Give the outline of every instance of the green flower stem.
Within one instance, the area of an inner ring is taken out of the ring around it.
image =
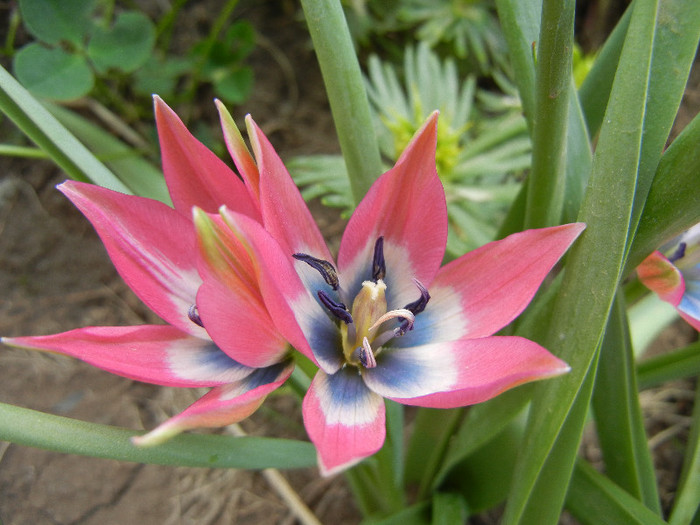
[[[360,68],[341,5],[340,0],[302,0],[302,5],[323,77],[338,137],[347,168],[352,192],[356,204],[360,201],[374,181],[383,171],[368,100]]]
[[[134,446],[129,439],[138,432],[127,429],[86,422],[40,412],[16,406],[0,403],[0,440],[53,451],[94,457],[163,465],[215,468],[239,468],[252,469],[275,468],[302,468],[316,465],[316,456],[314,446],[307,442],[284,439],[196,434],[182,434],[159,446],[144,448]]]
[[[559,224],[564,202],[567,127],[572,68],[574,1],[546,0],[543,3],[536,69],[535,88],[535,104],[536,110],[533,129],[533,162],[528,181],[527,202],[525,225],[529,228],[543,227]]]

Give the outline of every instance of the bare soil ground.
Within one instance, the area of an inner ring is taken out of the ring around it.
[[[65,455],[0,442],[0,522],[6,525],[118,525],[130,523],[196,525],[296,523],[294,516],[260,472],[164,467]],[[48,162],[0,158],[0,334],[6,336],[47,334],[87,325],[121,325],[159,322],[118,277],[91,226],[54,187],[66,177]],[[189,405],[199,394],[193,391],[152,386],[117,377],[72,359],[0,347],[0,401],[79,419],[136,429],[150,428]],[[250,100],[234,114],[240,119],[244,112],[251,112],[283,157],[301,154],[337,152],[337,145],[320,74],[303,25],[294,18],[294,8],[273,17],[269,3],[245,13],[257,21],[263,37],[252,59],[255,68],[256,88]],[[672,500],[687,432],[694,385],[683,382],[645,393],[645,412],[666,506]],[[319,478],[315,468],[282,473],[322,522],[337,525],[359,523],[360,517],[342,477],[326,480]],[[279,396],[268,399],[263,409],[241,424],[246,433],[265,436],[278,430],[305,439],[298,403],[291,397]],[[318,219],[327,238],[337,238],[343,223],[333,212],[316,208]],[[696,335],[680,323],[664,335],[670,349]],[[681,118],[689,122],[699,106],[696,75],[694,99]],[[587,439],[583,451],[591,460],[596,458],[595,442]],[[190,22],[194,27],[207,15],[194,6]],[[202,119],[214,114],[213,105],[202,104]],[[290,415],[283,422],[273,415],[278,411]],[[478,523],[492,523],[488,517]]]

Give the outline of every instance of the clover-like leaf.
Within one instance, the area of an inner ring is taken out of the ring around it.
[[[87,49],[89,57],[98,71],[103,72],[113,68],[126,72],[132,72],[146,63],[152,52],[155,41],[155,30],[150,19],[140,12],[124,12],[119,15],[111,28],[96,27]]]
[[[91,26],[90,15],[95,4],[95,0],[19,0],[19,7],[25,25],[29,32],[37,39],[49,44],[56,44],[62,41],[67,41],[76,45],[81,46]]]
[[[92,72],[85,60],[82,56],[68,53],[59,48],[47,48],[38,43],[31,43],[24,47],[15,55],[13,64],[16,77],[30,92],[36,96],[62,101],[76,99],[89,93],[93,86],[94,80]]]

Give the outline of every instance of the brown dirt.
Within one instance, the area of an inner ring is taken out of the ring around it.
[[[260,473],[231,470],[180,468],[137,464],[61,454],[0,442],[0,522],[5,525],[162,523],[167,524],[251,524],[296,523],[290,511]],[[88,325],[122,325],[160,322],[120,280],[93,229],[80,213],[54,188],[66,177],[49,162],[0,158],[0,290],[0,334],[7,336],[48,334]],[[28,352],[5,347],[0,350],[0,401],[78,419],[135,429],[150,428],[186,407],[203,392],[161,387],[126,380],[66,357]],[[251,60],[256,72],[256,88],[244,108],[233,108],[237,119],[249,111],[283,156],[339,151],[321,78],[305,29],[291,11],[270,18],[271,6],[259,4],[242,15],[265,23],[258,25],[263,37]],[[341,477],[322,481],[314,468],[283,473],[323,523],[355,523],[360,519]],[[263,435],[276,424],[271,407],[296,415],[296,436],[305,439],[295,399],[281,396],[267,400],[266,408],[241,425],[251,435]],[[337,214],[326,212],[318,219],[328,235],[337,235]],[[206,20],[207,14],[198,2],[184,22],[196,26]],[[202,104],[196,116],[213,122],[214,104]]]

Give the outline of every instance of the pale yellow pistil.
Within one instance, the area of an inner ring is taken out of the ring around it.
[[[379,327],[385,322],[391,319],[401,318],[408,319],[412,325],[415,317],[413,313],[406,309],[398,309],[387,312],[387,303],[385,294],[386,285],[381,278],[376,281],[366,281],[362,282],[362,288],[353,301],[351,313],[353,323],[348,325],[341,323],[341,330],[344,356],[347,363],[357,366],[362,363],[359,356],[361,349],[371,354],[372,360],[380,348],[372,349],[372,344],[380,332]]]

